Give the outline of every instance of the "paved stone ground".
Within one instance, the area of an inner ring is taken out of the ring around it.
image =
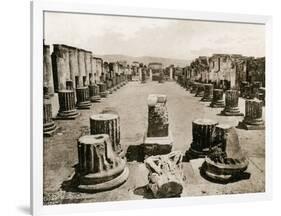
[[[209,103],[204,102],[200,102],[200,98],[195,97],[174,82],[167,82],[163,84],[159,84],[156,82],[149,82],[145,84],[141,84],[138,82],[131,82],[115,92],[107,98],[103,99],[101,103],[94,103],[90,110],[82,110],[79,118],[72,120],[60,120],[55,122],[60,128],[54,136],[49,138],[44,138],[44,192],[56,191],[60,189],[62,183],[68,179],[74,171],[73,166],[78,163],[77,150],[77,139],[85,128],[89,127],[89,115],[101,112],[104,108],[113,107],[118,111],[121,121],[121,144],[125,149],[132,145],[138,145],[142,143],[147,121],[147,96],[152,93],[166,94],[168,97],[168,108],[170,124],[174,139],[174,150],[180,150],[184,152],[188,149],[192,140],[192,121],[197,118],[209,118],[217,120],[221,123],[224,123],[236,126],[243,117],[227,117],[218,115],[222,109],[208,107]],[[265,134],[264,130],[256,131],[237,130],[242,148],[249,155],[250,163],[247,172],[251,173],[251,177],[234,183],[222,184],[213,183],[208,181],[201,176],[199,170],[204,160],[200,159],[193,160],[189,162],[184,162],[184,171],[186,178],[182,196],[191,196],[261,192],[265,192]],[[126,200],[151,198],[144,188],[147,183],[147,171],[143,163],[139,162],[131,158],[128,164],[130,172],[129,178],[127,182],[114,190],[92,194],[72,192],[66,192],[63,203],[72,203]],[[244,100],[240,98],[240,103],[241,111],[244,112]]]

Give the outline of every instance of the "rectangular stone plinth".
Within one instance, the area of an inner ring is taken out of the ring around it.
[[[149,156],[156,155],[168,154],[169,153],[172,151],[173,142],[173,138],[171,132],[169,132],[168,136],[164,137],[147,137],[146,134],[148,133],[145,133],[144,141],[143,144],[143,148],[144,156],[145,158]]]

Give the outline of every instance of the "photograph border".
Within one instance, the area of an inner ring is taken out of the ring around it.
[[[83,213],[99,211],[107,211],[133,209],[166,207],[205,204],[213,204],[235,202],[244,202],[268,200],[272,200],[272,157],[273,153],[272,132],[272,74],[272,16],[266,16],[240,14],[205,12],[200,12],[181,10],[130,7],[102,5],[75,1],[64,2],[59,0],[55,1],[33,1],[30,6],[31,10],[31,63],[31,74],[30,78],[31,84],[31,135],[31,174],[30,179],[31,197],[30,204],[33,215],[69,213]],[[210,21],[244,23],[261,24],[265,25],[266,43],[266,130],[265,157],[265,176],[265,192],[261,193],[241,194],[210,196],[187,197],[167,199],[141,200],[104,202],[96,203],[71,204],[47,206],[43,206],[43,54],[43,35],[44,31],[43,18],[43,13],[47,11],[57,12],[76,13],[124,16],[145,17],[169,19],[178,19],[202,21]]]

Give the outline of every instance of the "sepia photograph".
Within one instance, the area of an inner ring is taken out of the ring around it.
[[[170,198],[177,199],[200,196],[262,193],[266,192],[266,156],[265,119],[266,99],[266,29],[264,24],[256,23],[235,22],[153,17],[43,11],[43,69],[39,72],[43,74],[43,155],[43,205],[56,205]]]

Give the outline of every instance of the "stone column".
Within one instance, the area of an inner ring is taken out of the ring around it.
[[[75,102],[75,95],[74,90],[62,90],[58,92],[59,100],[59,107],[60,105],[59,111],[57,117],[59,119],[75,119],[79,114],[76,109]]]
[[[148,178],[149,181],[148,186],[152,192],[153,196],[156,198],[180,197],[183,190],[183,182],[184,178],[182,160],[183,156],[180,151],[176,151],[169,154],[163,155],[151,156],[144,161],[146,166],[149,171]]]
[[[56,124],[55,123],[52,118],[52,104],[50,100],[45,98],[43,102],[43,132],[44,136],[52,136],[56,130],[57,128]]]
[[[211,102],[213,97],[213,88],[214,90],[213,84],[204,84],[204,94],[201,100],[202,101],[207,102]]]
[[[158,82],[160,83],[164,83],[165,82],[164,78],[164,74],[162,70],[159,75],[159,79]]]
[[[86,86],[82,87],[80,87],[76,88],[76,89],[77,104],[76,105],[78,109],[90,109],[91,105],[89,98],[89,88]]]
[[[223,98],[223,90],[221,89],[214,89],[213,92],[213,98],[211,103],[210,106],[214,108],[223,108],[225,106]]]
[[[197,90],[195,96],[196,97],[203,97],[204,95],[204,84],[200,83],[198,83],[197,86]]]
[[[116,87],[117,83],[116,84],[117,80],[116,82],[116,76],[113,76],[112,80],[112,84],[113,88],[112,87],[113,91],[116,91],[117,89],[117,85]]]
[[[173,68],[170,67],[169,70],[169,76],[170,80],[173,80]]]
[[[109,94],[112,94],[113,93],[112,86],[112,81],[109,79],[107,79],[106,82],[106,87],[108,91]]]
[[[85,51],[81,49],[78,49],[78,58],[79,74],[78,83],[78,87],[80,87],[84,86],[83,79],[83,77],[86,77],[86,72],[85,57]]]
[[[204,157],[210,153],[215,146],[214,147],[215,132],[216,126],[218,122],[213,120],[207,119],[197,119],[192,122],[192,131],[193,141],[192,141],[190,149],[187,151],[187,155],[192,158]]]
[[[89,93],[91,102],[100,102],[101,98],[100,95],[99,86],[95,84],[93,84],[89,86]]]
[[[126,161],[116,154],[112,149],[110,138],[107,134],[98,134],[96,135],[89,135],[83,136],[78,139],[78,160],[79,162],[78,167],[76,170],[77,186],[79,191],[86,192],[91,192],[102,191],[112,189],[124,183],[128,179],[129,171],[126,165]]]
[[[120,118],[118,114],[110,113],[106,113],[102,114],[97,114],[90,116],[90,127],[91,133],[92,135],[99,134],[108,134],[111,141],[113,151],[117,153],[118,154],[123,154],[122,148],[120,142]]]
[[[263,106],[265,106],[266,95],[266,91],[264,87],[261,87],[259,90],[259,99],[263,102]]]
[[[54,82],[53,77],[52,62],[50,52],[50,46],[48,45],[43,45],[43,75],[44,73],[43,80],[43,86],[48,88],[49,94],[49,95],[53,95],[54,93]]]
[[[99,84],[100,96],[104,98],[108,96],[108,92],[106,88],[106,84],[104,83],[99,83],[98,86]]]
[[[172,148],[173,142],[171,131],[169,130],[169,126],[168,113],[166,105],[167,98],[166,95],[154,94],[148,95],[148,122],[147,131],[144,137],[144,155],[146,156],[164,154],[170,153]]]
[[[152,80],[152,69],[149,69],[149,78],[151,82]]]
[[[244,98],[246,98],[245,91],[245,87],[249,85],[249,82],[245,81],[242,81],[240,85],[240,96]]]
[[[250,100],[246,100],[245,105],[245,116],[243,121],[239,123],[238,127],[241,128],[245,129],[250,130],[264,129],[265,127],[263,119],[262,120],[263,103],[261,100],[257,99],[252,99]]]
[[[79,79],[79,75],[78,60],[78,49],[73,47],[69,48],[69,60],[70,72],[70,76],[73,83],[73,87],[74,89],[76,88],[75,77],[78,77]],[[77,86],[79,86],[79,83],[77,83]]]
[[[141,83],[146,83],[146,76],[144,71],[143,69],[141,79]]]
[[[85,54],[85,67],[86,77],[86,81],[85,85],[88,86],[90,83],[89,77],[90,75],[88,74],[92,73],[92,53],[90,51],[86,51]]]
[[[225,94],[225,109],[221,111],[222,116],[223,115],[230,116],[243,116],[243,113],[241,113],[238,106],[239,98],[239,92],[236,90],[227,90]]]
[[[256,81],[252,83],[251,94],[251,99],[256,98],[258,98],[259,97],[258,92],[259,94],[259,90],[262,86],[262,83],[258,81]]]

